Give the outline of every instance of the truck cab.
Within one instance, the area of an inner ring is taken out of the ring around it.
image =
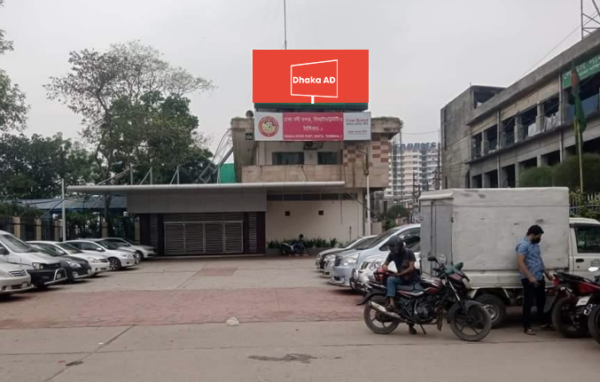
[[[580,218],[570,218],[570,243],[569,266],[569,272],[584,277],[593,279],[597,274],[590,273],[589,269],[593,267],[600,267],[600,222],[594,219]]]

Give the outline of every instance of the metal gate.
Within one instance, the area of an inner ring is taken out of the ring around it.
[[[178,214],[164,215],[164,243],[166,255],[187,255],[210,254],[243,254],[243,214],[210,214]]]

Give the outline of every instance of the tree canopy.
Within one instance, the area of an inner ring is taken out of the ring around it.
[[[130,163],[137,169],[151,168],[173,173],[178,165],[185,165],[190,159],[195,162],[205,160],[208,153],[204,148],[205,138],[197,129],[199,120],[189,112],[189,100],[184,96],[191,93],[206,91],[214,87],[210,81],[193,75],[181,68],[171,66],[156,49],[136,41],[113,45],[105,53],[87,49],[77,52],[71,52],[69,56],[70,71],[66,76],[52,78],[46,88],[50,99],[59,101],[81,116],[84,127],[82,135],[94,148],[94,157],[105,179],[117,169],[126,169]]]
[[[554,168],[547,166],[542,166],[528,169],[523,171],[520,176],[519,183],[520,187],[550,187],[554,185]]]
[[[25,95],[16,84],[12,83],[10,78],[6,72],[0,68],[0,133],[14,129],[22,129],[25,125],[28,108],[25,102]],[[13,43],[5,37],[6,35],[4,30],[0,29],[0,56],[5,53],[13,50]],[[3,6],[4,0],[0,0],[0,10]]]

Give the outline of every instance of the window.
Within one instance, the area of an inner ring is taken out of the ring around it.
[[[318,164],[321,165],[335,165],[339,164],[338,157],[338,153],[336,152],[318,152]]]
[[[285,216],[290,216],[291,215],[290,211],[285,211]]]
[[[276,152],[272,154],[272,159],[273,165],[304,165],[304,152]]]
[[[323,216],[324,215],[324,211],[322,210],[321,209],[318,213],[319,216]]]
[[[578,253],[600,253],[600,226],[577,226],[576,229],[577,247]]]
[[[9,234],[0,235],[0,241],[3,245],[7,247],[12,251],[18,253],[25,253],[36,252],[33,248],[24,242],[17,238]]]

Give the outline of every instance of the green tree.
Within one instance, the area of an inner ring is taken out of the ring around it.
[[[555,186],[569,187],[571,191],[579,190],[580,186],[579,165],[579,161],[577,156],[573,156],[568,158],[560,164],[556,166],[555,173]],[[584,191],[586,193],[593,193],[600,192],[600,162],[600,155],[596,154],[584,154],[582,159],[583,165]]]
[[[519,187],[552,187],[554,184],[554,168],[549,166],[544,166],[540,167],[532,168],[526,170],[521,173],[519,180]]]
[[[13,129],[22,129],[25,125],[28,108],[25,102],[25,95],[16,84],[13,84],[5,71],[0,68],[0,132],[4,132]],[[4,30],[0,29],[0,55],[13,50],[13,45],[12,41],[6,39]],[[0,0],[0,8],[3,7],[4,0]]]
[[[407,209],[404,206],[400,205],[395,205],[388,209],[388,210],[386,214],[386,217],[391,220],[395,220],[399,218],[406,217],[408,217],[409,213]]]
[[[24,135],[13,135],[6,133],[0,136],[0,199],[43,198],[51,198],[59,196],[61,191],[61,181],[60,176],[62,163],[59,159],[59,153],[64,149],[66,153],[64,164],[67,184],[74,184],[92,181],[98,178],[95,163],[89,152],[79,145],[65,139],[59,134],[52,137],[45,137],[35,134],[30,138]]]
[[[94,156],[104,179],[109,178],[116,168],[127,168],[130,162],[137,166],[145,166],[141,158],[151,156],[159,145],[173,148],[182,146],[180,139],[194,138],[195,142],[185,142],[189,145],[202,143],[202,134],[196,131],[197,122],[189,120],[189,100],[182,98],[187,94],[209,90],[213,87],[211,82],[201,77],[195,77],[184,69],[173,67],[163,59],[156,49],[135,41],[111,46],[105,53],[87,49],[77,52],[71,52],[69,57],[70,73],[61,77],[52,77],[46,88],[50,99],[58,100],[82,117],[83,136],[94,148]],[[158,131],[152,132],[152,136],[158,139],[162,135],[163,143],[150,142],[148,138],[150,131],[143,130],[149,126],[158,127],[168,116],[168,122]],[[172,152],[168,159],[179,159],[178,153]],[[152,158],[153,165],[166,158]],[[192,135],[185,133],[194,124]],[[156,108],[163,108],[162,115]],[[169,113],[163,110],[171,108]]]

